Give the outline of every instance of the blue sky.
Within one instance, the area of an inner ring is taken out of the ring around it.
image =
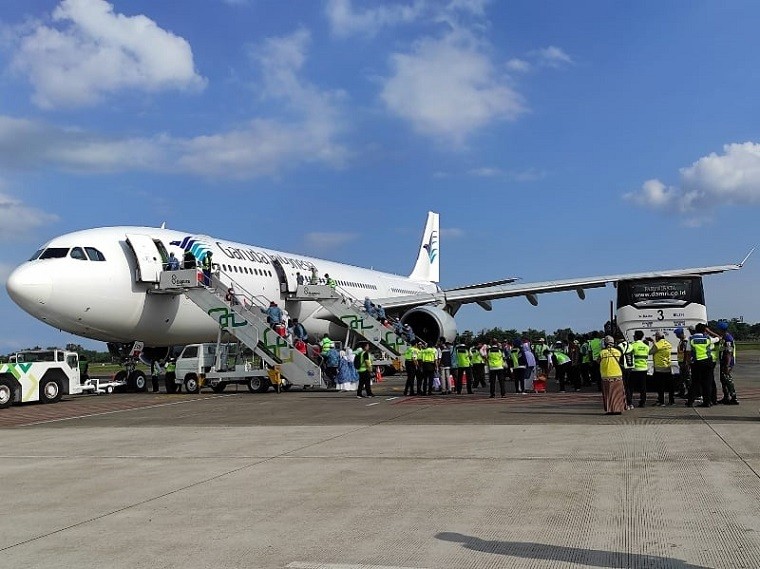
[[[220,0],[151,1],[147,0],[29,0],[0,3],[0,267],[3,278],[49,237],[100,225],[159,225],[406,274],[410,273],[428,209],[441,213],[443,287],[517,276],[526,281],[738,262],[756,242],[760,191],[759,38],[760,4],[748,1],[711,2],[674,0],[669,2],[422,0],[392,2]],[[461,330],[502,327],[590,330],[606,320],[613,289],[591,291],[583,302],[573,294],[542,295],[537,309],[523,299],[497,301],[492,312],[467,306],[457,315]],[[754,294],[760,259],[753,259],[743,271],[705,279],[710,316],[760,321],[760,306]],[[35,344],[60,345],[77,339],[37,323],[2,294],[0,353]]]

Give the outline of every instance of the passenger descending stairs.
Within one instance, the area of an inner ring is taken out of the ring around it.
[[[324,386],[320,367],[310,359],[294,348],[290,342],[276,333],[267,322],[260,308],[265,308],[270,304],[267,299],[247,294],[242,287],[225,274],[213,274],[211,285],[207,287],[197,282],[196,271],[173,271],[175,277],[180,277],[180,273],[188,272],[193,274],[192,278],[174,278],[175,283],[164,284],[164,278],[161,282],[161,289],[171,289],[179,280],[184,286],[180,287],[186,296],[211,317],[218,321],[221,329],[225,330],[250,348],[270,366],[279,366],[280,372],[291,384],[318,387]],[[235,288],[237,303],[233,305],[225,299],[229,287]]]
[[[327,310],[343,322],[350,331],[364,338],[390,358],[394,359],[402,356],[409,347],[407,343],[391,329],[384,326],[380,321],[366,313],[363,309],[363,304],[346,292],[335,290],[326,285],[299,285],[292,300],[312,300],[318,302]]]

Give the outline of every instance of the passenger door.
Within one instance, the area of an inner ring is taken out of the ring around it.
[[[134,279],[141,282],[155,283],[159,282],[159,276],[163,269],[162,257],[155,243],[149,235],[127,234],[127,242],[134,253],[137,261],[138,269]]]

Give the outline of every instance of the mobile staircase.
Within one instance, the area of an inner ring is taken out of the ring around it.
[[[182,292],[185,296],[219,323],[220,330],[225,330],[251,349],[269,366],[278,368],[283,377],[291,384],[307,387],[324,387],[320,366],[299,351],[285,338],[276,333],[267,322],[262,310],[269,306],[269,299],[259,295],[252,295],[226,274],[219,272],[212,274],[211,282],[207,287],[199,281],[197,269],[187,269],[178,271],[164,272],[161,276],[159,288],[167,292]],[[234,295],[231,299],[227,295],[230,288],[234,289]]]
[[[299,285],[291,299],[305,301],[309,300],[317,302],[328,311],[335,316],[347,327],[348,331],[357,335],[369,342],[391,360],[401,357],[410,346],[403,338],[396,334],[394,330],[386,327],[377,319],[366,312],[361,302],[346,291],[325,285],[312,285]]]

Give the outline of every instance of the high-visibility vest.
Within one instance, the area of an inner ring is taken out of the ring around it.
[[[537,343],[533,348],[534,354],[538,360],[547,360],[549,355],[547,352],[548,349],[545,343]]]
[[[427,347],[422,350],[420,356],[422,362],[429,363],[434,363],[436,359],[437,353],[436,349],[433,347]]]
[[[712,341],[707,337],[701,334],[695,334],[690,338],[689,342],[691,349],[693,361],[698,362],[708,361],[711,359],[712,345]]]
[[[418,359],[420,350],[413,346],[407,349],[405,353],[405,360],[408,361],[413,361]]]
[[[510,355],[513,363],[512,368],[523,368],[526,367],[519,362],[520,352],[520,347],[511,348]]]
[[[562,349],[553,350],[553,354],[556,359],[556,365],[562,365],[570,361],[569,357]]]
[[[464,346],[458,346],[456,349],[456,353],[457,367],[462,368],[467,368],[471,366],[470,351]]]
[[[481,364],[485,363],[484,362],[483,357],[478,348],[472,348],[470,352],[471,365]]]
[[[360,349],[356,355],[359,355],[360,359],[360,366],[356,371],[361,372],[371,371],[372,367],[372,360],[371,355],[369,351],[365,351]]]
[[[172,362],[168,362],[165,369],[167,374],[168,373],[175,372],[176,370],[176,363]]]
[[[631,343],[631,348],[633,352],[634,366],[634,371],[648,371],[648,365],[649,347],[645,342],[638,340]]]
[[[495,370],[504,368],[504,358],[502,350],[499,346],[493,346],[489,348],[488,355],[488,364],[489,368]]]
[[[336,280],[331,277],[327,279],[327,285],[331,288],[335,289],[337,287],[337,283]]]
[[[653,355],[653,361],[655,369],[663,369],[671,367],[671,353],[672,345],[667,340],[663,339],[655,342],[655,351]]]
[[[592,359],[591,349],[587,341],[582,344],[580,348],[581,354],[581,363],[590,363]]]
[[[591,353],[592,360],[597,360],[602,349],[602,340],[599,338],[593,338],[589,340],[589,345]]]
[[[206,254],[202,262],[202,266],[203,270],[211,270],[212,266],[212,260],[210,255]]]

